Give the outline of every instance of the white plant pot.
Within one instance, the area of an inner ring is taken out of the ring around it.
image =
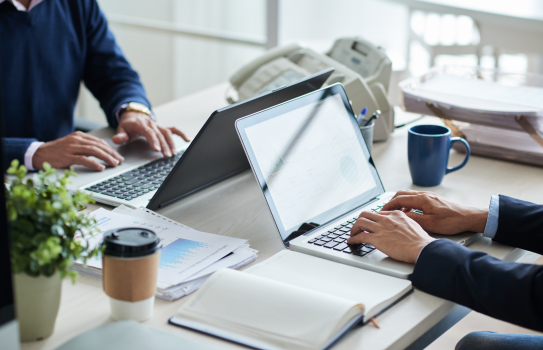
[[[14,274],[16,312],[19,323],[21,341],[24,342],[40,340],[49,337],[53,332],[56,319],[60,303],[61,293],[61,279],[59,273],[57,272],[49,277],[41,276],[37,277],[33,277],[23,273]]]

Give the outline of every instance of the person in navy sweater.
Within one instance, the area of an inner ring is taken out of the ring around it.
[[[118,130],[113,139],[114,144],[122,144],[139,135],[144,136],[155,151],[161,151],[165,157],[170,157],[176,152],[171,134],[176,134],[188,141],[185,135],[175,128],[166,128],[158,125],[138,75],[132,68],[121,51],[108,27],[106,19],[95,0],[0,0],[0,65],[4,95],[5,123],[6,134],[3,140],[8,160],[17,159],[31,170],[42,168],[45,161],[54,167],[63,168],[75,164],[83,165],[100,171],[106,167],[88,156],[93,156],[114,167],[123,161],[123,157],[104,141],[87,134],[74,131],[74,111],[81,81],[99,101],[110,125]]]
[[[501,195],[492,197],[489,209],[481,209],[459,205],[431,192],[399,191],[378,213],[362,212],[353,226],[348,244],[369,243],[394,259],[416,264],[410,279],[415,287],[427,293],[461,304],[486,315],[538,331],[543,332],[543,266],[538,265],[504,262],[487,254],[469,249],[444,239],[437,240],[429,236],[425,230],[438,234],[451,235],[463,232],[480,232],[497,242],[543,254],[543,206]],[[486,332],[475,332],[467,335],[457,345],[456,349],[543,349],[543,335],[501,334]],[[415,213],[411,209],[419,209],[423,214]]]

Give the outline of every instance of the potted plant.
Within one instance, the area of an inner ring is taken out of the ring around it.
[[[44,169],[30,178],[26,176],[28,170],[15,159],[6,173],[16,176],[6,188],[6,205],[10,236],[11,258],[14,278],[16,309],[22,341],[33,341],[45,338],[52,334],[60,302],[61,282],[64,277],[70,276],[74,284],[77,273],[68,269],[76,259],[83,261],[98,254],[99,248],[88,248],[86,238],[96,232],[95,221],[78,212],[77,210],[94,201],[86,193],[79,191],[72,194],[65,188],[69,177],[75,174],[72,168],[61,176],[45,162]]]

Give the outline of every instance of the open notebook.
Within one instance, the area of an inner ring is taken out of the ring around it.
[[[296,252],[285,250],[243,272],[226,269],[220,270],[211,276],[196,294],[191,297],[170,320],[172,324],[190,328],[236,342],[263,349],[326,349],[356,324],[367,321],[412,291],[411,282]]]

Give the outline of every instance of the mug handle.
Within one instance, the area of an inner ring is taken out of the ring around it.
[[[470,157],[470,153],[471,153],[470,147],[468,143],[465,139],[458,137],[453,137],[455,138],[451,138],[451,142],[450,145],[452,149],[452,147],[454,143],[461,142],[465,145],[466,149],[466,156],[462,163],[456,166],[451,168],[447,167],[445,175],[460,169],[466,165]]]

